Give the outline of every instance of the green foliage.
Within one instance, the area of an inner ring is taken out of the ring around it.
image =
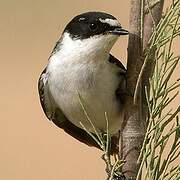
[[[148,105],[149,115],[147,119],[147,123],[148,125],[142,149],[139,157],[140,167],[138,174],[137,179],[149,180],[180,179],[180,166],[177,159],[179,158],[180,152],[180,127],[178,114],[180,111],[180,106],[173,110],[171,107],[172,102],[178,98],[180,83],[180,78],[176,80],[173,80],[173,74],[180,60],[180,55],[176,56],[172,51],[172,46],[174,41],[176,37],[180,36],[180,0],[172,1],[172,5],[167,9],[158,25],[154,29],[153,34],[149,42],[149,45],[145,52],[145,61],[150,61],[155,64],[155,66],[153,74],[149,81],[150,87],[146,88],[146,96]]]
[[[120,168],[123,166],[124,162],[123,160],[119,160],[117,156],[116,158],[115,156],[114,161],[110,155],[109,151],[110,151],[109,147],[111,139],[111,138],[109,135],[109,123],[108,119],[107,114],[105,111],[104,120],[105,120],[107,125],[106,132],[102,132],[95,127],[90,118],[85,107],[85,102],[82,96],[81,96],[79,92],[78,91],[79,101],[79,102],[85,115],[86,119],[91,125],[92,128],[94,132],[95,133],[91,133],[80,121],[80,123],[82,127],[96,142],[102,150],[103,152],[102,158],[104,161],[106,165],[107,180],[115,180],[115,177],[121,177]]]

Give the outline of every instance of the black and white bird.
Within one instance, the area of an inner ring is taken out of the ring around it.
[[[107,113],[109,124],[109,133],[112,137],[117,134],[121,126],[124,114],[124,96],[126,85],[126,70],[120,61],[110,54],[110,51],[120,35],[127,35],[128,31],[122,28],[121,25],[116,18],[109,14],[101,12],[87,12],[74,17],[66,26],[60,38],[56,44],[50,56],[48,64],[42,73],[39,79],[38,86],[41,104],[44,111],[48,119],[53,121],[57,126],[61,128],[66,132],[80,141],[91,146],[98,146],[94,140],[89,136],[83,128],[82,123],[89,132],[94,133],[93,127],[86,118],[79,100],[79,95],[82,97],[86,111],[95,127],[102,132],[106,132],[107,124],[105,117],[105,112]]]

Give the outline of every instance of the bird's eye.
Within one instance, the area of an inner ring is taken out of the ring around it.
[[[89,26],[90,29],[94,31],[95,30],[96,30],[98,26],[97,25],[96,23],[90,23]]]

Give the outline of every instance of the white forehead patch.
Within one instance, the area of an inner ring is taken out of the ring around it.
[[[78,19],[80,20],[78,21],[82,21],[86,19],[85,17],[82,17]]]
[[[116,19],[112,19],[106,18],[108,19],[100,19],[102,18],[98,19],[103,23],[106,23],[110,25],[111,26],[121,26],[121,25]]]

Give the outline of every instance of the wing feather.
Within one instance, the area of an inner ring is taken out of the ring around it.
[[[43,69],[45,70],[41,73],[38,83],[38,88],[40,100],[41,105],[45,114],[49,120],[52,120],[54,118],[55,110],[55,104],[52,97],[51,96],[49,92],[48,83],[47,85],[48,81],[48,73],[46,73],[46,69]]]
[[[125,97],[127,94],[126,79],[126,73],[127,71],[123,64],[116,58],[112,55],[110,53],[109,62],[116,65],[119,69],[119,74],[118,72],[119,78],[119,85],[115,92],[116,94],[117,99],[123,104],[125,103]]]

